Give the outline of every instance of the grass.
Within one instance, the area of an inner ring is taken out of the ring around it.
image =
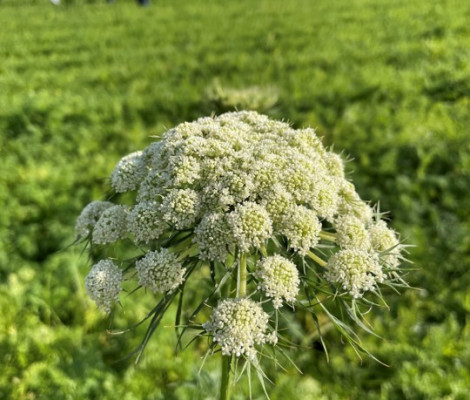
[[[337,150],[343,150],[354,159],[349,166],[362,198],[381,201],[382,208],[392,210],[391,221],[415,247],[410,256],[419,270],[409,275],[411,282],[425,289],[390,298],[391,311],[371,316],[385,342],[363,335],[367,348],[392,367],[385,368],[368,359],[362,364],[332,331],[325,336],[332,357],[329,365],[316,341],[312,350],[298,353],[295,357],[305,374],[299,378],[293,370],[271,387],[272,398],[433,399],[464,399],[470,388],[469,320],[470,212],[468,205],[470,183],[470,25],[470,5],[462,1],[303,0],[237,1],[153,1],[151,7],[139,8],[132,2],[81,4],[55,7],[48,2],[3,0],[0,4],[0,155],[2,162],[0,177],[0,359],[5,371],[0,378],[0,397],[19,399],[77,399],[110,398],[183,399],[210,396],[217,377],[210,362],[204,374],[196,374],[204,344],[173,359],[172,329],[155,336],[140,367],[111,363],[133,348],[139,334],[109,339],[104,333],[107,325],[83,294],[83,279],[90,265],[78,250],[65,249],[73,239],[73,223],[82,206],[106,193],[106,178],[120,156],[144,147],[152,138],[178,123],[231,108],[229,103],[217,104],[206,95],[215,84],[231,89],[270,88],[279,98],[267,112],[273,117],[291,120],[296,127],[311,125]],[[132,322],[146,307],[130,298],[115,323],[122,326]],[[291,321],[302,332],[310,327],[306,321]]]

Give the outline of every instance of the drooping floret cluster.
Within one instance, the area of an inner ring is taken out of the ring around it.
[[[91,232],[94,227],[100,218],[103,212],[114,205],[113,203],[106,201],[93,201],[86,206],[82,211],[76,222],[75,229],[76,239],[83,239],[87,237]]]
[[[224,286],[232,277],[237,280],[237,298],[221,299],[204,327],[225,355],[245,356],[252,361],[256,354],[255,348],[267,342],[274,343],[277,332],[271,328],[273,315],[281,311],[283,305],[306,304],[318,293],[332,291],[331,297],[360,299],[368,292],[378,293],[378,284],[393,281],[402,258],[403,247],[398,236],[369,204],[361,199],[352,183],[346,179],[343,157],[326,149],[312,128],[294,130],[290,125],[253,112],[232,112],[179,125],[163,134],[160,140],[121,159],[112,173],[110,182],[117,200],[123,199],[124,204],[96,200],[84,208],[76,223],[76,238],[89,240],[92,246],[106,247],[108,253],[124,246],[110,246],[118,241],[130,247],[139,255],[119,264],[125,265],[126,278],[136,277],[138,285],[168,298],[184,288],[196,266],[209,265],[214,284]],[[107,259],[94,266],[87,279],[87,291],[102,309],[109,312],[119,293],[124,276],[116,265]],[[236,274],[230,268],[239,268]]]
[[[98,244],[106,244],[116,242],[116,241],[125,237],[127,233],[127,225],[128,211],[126,207],[121,205],[114,205],[104,210],[99,219],[95,224],[92,236],[92,242]]]
[[[117,265],[112,261],[107,259],[100,261],[94,265],[85,280],[85,289],[90,298],[95,301],[99,308],[108,313],[111,309],[113,303],[118,301],[118,296],[122,289],[123,274]]]

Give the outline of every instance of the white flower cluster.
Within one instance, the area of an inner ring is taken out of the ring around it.
[[[294,261],[309,257],[325,269],[317,275],[355,298],[363,297],[365,291],[373,291],[401,261],[402,246],[395,232],[389,228],[359,196],[353,184],[346,179],[342,157],[326,150],[313,129],[294,129],[287,123],[272,120],[255,112],[233,112],[214,117],[201,118],[194,122],[181,124],[163,134],[161,140],[120,160],[111,175],[111,185],[116,193],[132,192],[123,196],[127,205],[115,205],[109,202],[94,202],[85,207],[76,224],[76,238],[82,239],[91,237],[91,243],[105,245],[127,238],[146,253],[134,263],[139,284],[153,292],[163,293],[174,292],[189,274],[182,263],[185,256],[209,260],[216,266],[231,261],[242,253],[255,254],[248,266],[253,279],[244,283],[258,282],[258,290],[253,294],[260,302],[243,298],[221,300],[205,327],[225,355],[244,356],[251,360],[255,359],[257,345],[276,342],[276,332],[269,332],[269,315],[262,309],[263,299],[269,298],[277,311],[284,304],[295,306],[301,284],[310,284],[300,273]],[[121,291],[122,273],[110,260],[103,260],[93,267],[86,280],[87,292],[107,312]],[[283,254],[291,254],[290,260],[275,252]],[[256,262],[261,253],[265,256]]]
[[[114,302],[118,302],[118,296],[122,289],[123,276],[121,271],[118,266],[108,259],[106,260],[102,260],[93,266],[85,280],[85,289],[90,298],[95,301],[99,308],[105,312],[109,313]]]
[[[399,241],[395,232],[386,226],[385,221],[381,220],[373,224],[369,228],[369,232],[372,246],[377,252],[381,253],[383,259],[388,267],[393,268],[398,267],[400,263],[402,246]]]
[[[194,223],[198,215],[199,199],[198,193],[191,189],[172,189],[164,199],[161,208],[163,219],[167,222],[174,225],[176,229],[181,229],[190,228]]]
[[[160,208],[155,202],[144,202],[136,205],[128,215],[127,224],[127,229],[133,236],[136,244],[143,243],[149,243],[150,241],[158,239],[160,235],[164,232],[166,225],[162,222]]]
[[[194,122],[181,124],[165,133],[160,141],[152,144],[142,151],[133,153],[120,160],[112,173],[111,182],[115,192],[136,191],[136,202],[128,214],[127,223],[123,223],[123,209],[110,211],[95,225],[94,242],[104,244],[120,239],[129,234],[137,244],[148,243],[159,238],[166,230],[194,230],[201,257],[224,262],[227,253],[237,248],[247,252],[261,248],[270,237],[284,236],[293,250],[304,255],[318,244],[323,223],[333,223],[339,216],[348,215],[356,216],[365,223],[373,217],[370,207],[360,199],[352,184],[345,179],[343,162],[340,156],[325,149],[313,129],[294,129],[287,123],[272,120],[255,112],[233,112],[214,117],[201,118]],[[111,215],[120,220],[112,224]]]
[[[219,344],[223,355],[234,355],[238,357],[243,355],[252,361],[256,355],[255,345],[260,345],[267,342],[276,341],[272,334],[267,333],[269,317],[263,310],[260,304],[246,298],[238,298],[236,299],[226,299],[219,302],[218,306],[214,309],[210,322],[203,324],[204,329],[213,335],[213,340]]]
[[[304,254],[318,243],[322,220],[333,221],[341,204],[341,189],[345,180],[341,158],[327,151],[312,129],[295,130],[286,123],[272,120],[255,112],[234,112],[211,118],[203,118],[191,123],[183,123],[165,133],[160,142],[153,143],[141,152],[137,152],[123,158],[118,164],[112,175],[112,185],[119,192],[135,190],[137,202],[130,213],[131,219],[128,229],[138,243],[146,243],[159,237],[165,229],[192,229],[195,233],[195,242],[199,245],[201,257],[224,262],[228,251],[236,247],[244,251],[258,249],[273,235],[284,235],[294,250]],[[344,206],[353,211],[353,206],[346,201]],[[143,218],[144,211],[152,217]]]
[[[338,283],[352,295],[356,298],[361,297],[365,291],[373,290],[377,284],[383,281],[387,275],[383,267],[390,269],[397,268],[400,263],[402,246],[399,241],[395,232],[387,227],[386,222],[382,220],[376,221],[371,217],[354,213],[339,216],[333,223],[336,232],[335,236],[336,242],[342,250],[330,258],[328,263],[326,277],[330,282]]]
[[[307,253],[309,249],[315,247],[319,241],[319,234],[322,228],[322,225],[318,218],[317,214],[313,210],[309,209],[304,206],[291,206],[286,212],[282,221],[280,232],[285,235],[289,242],[289,246],[303,255]]]
[[[275,308],[280,308],[284,299],[288,304],[292,304],[296,301],[296,297],[299,291],[299,286],[300,282],[299,275],[296,265],[289,260],[279,255],[275,255],[264,258],[258,263],[255,275],[259,280],[259,288],[265,292],[266,296],[271,297]]]
[[[245,202],[236,206],[234,211],[228,214],[228,222],[231,228],[235,243],[242,251],[247,252],[253,247],[259,248],[272,234],[272,223],[268,213],[265,208],[258,204],[253,202]]]
[[[177,259],[175,255],[166,248],[162,248],[161,250],[148,252],[144,257],[136,262],[136,268],[139,284],[153,292],[165,293],[174,290],[183,283],[184,277],[186,270]]]
[[[369,250],[371,246],[369,234],[364,223],[360,219],[353,215],[345,215],[338,218],[335,222],[337,244],[343,248],[354,248],[362,250]]]
[[[358,298],[362,296],[362,292],[367,291],[374,290],[378,281],[382,283],[385,277],[380,264],[378,255],[375,253],[354,249],[345,249],[339,251],[329,259],[327,267],[326,278],[332,282],[339,282],[344,290],[348,291],[354,298]]]
[[[116,192],[121,193],[136,189],[144,177],[146,176],[147,168],[142,159],[142,152],[138,151],[130,154],[121,159],[116,166],[111,176],[111,185]]]
[[[92,242],[96,244],[109,244],[125,237],[127,232],[127,227],[128,211],[126,207],[121,205],[114,205],[106,209],[101,215],[94,227],[92,238]]]
[[[225,260],[232,242],[231,237],[231,228],[224,213],[211,213],[204,216],[195,230],[195,241],[198,245],[200,250],[200,257],[205,259],[216,260]]]
[[[356,216],[358,218],[366,224],[371,222],[373,218],[373,211],[369,205],[366,202],[362,201],[360,197],[356,191],[354,185],[350,182],[346,180],[342,180],[340,184],[339,193],[339,198],[338,207],[337,211],[339,216],[350,215]]]
[[[114,205],[113,203],[106,201],[93,201],[84,208],[81,213],[77,219],[75,227],[75,235],[77,239],[82,239],[88,237],[88,236],[100,218],[103,212]]]

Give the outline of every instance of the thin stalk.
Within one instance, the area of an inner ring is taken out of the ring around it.
[[[232,365],[232,356],[222,356],[221,361],[222,362],[221,367],[221,380],[219,400],[229,400],[231,395],[232,377],[231,369]]]
[[[319,233],[320,238],[327,241],[334,242],[336,241],[336,235],[328,232],[322,231]]]
[[[231,392],[234,358],[233,356],[222,356],[221,373],[221,380],[219,400],[229,400],[230,398]],[[241,298],[246,296],[247,290],[247,253],[241,253],[239,257],[239,261],[237,277],[237,287],[236,296]],[[228,288],[227,298],[229,295],[230,289]]]
[[[231,394],[233,376],[234,356],[225,356],[221,355],[221,379],[219,396],[219,400],[230,400]],[[226,298],[230,297],[232,283],[232,279],[230,279],[226,286],[223,294]],[[238,298],[240,291],[240,286],[241,268],[239,267],[237,273],[237,289],[236,294]],[[245,282],[246,280],[246,255],[244,260],[245,268]],[[239,266],[242,264],[243,254],[239,261]],[[245,283],[245,293],[246,291],[246,281]]]
[[[178,252],[186,249],[192,245],[193,243],[193,237],[191,236],[188,238],[184,239],[179,243],[171,247],[174,252]]]
[[[237,297],[244,297],[246,296],[247,288],[247,257],[246,253],[241,253],[240,256],[239,263],[237,289]]]
[[[177,258],[178,261],[182,261],[187,257],[196,255],[198,252],[198,246],[196,245],[194,245],[182,251],[181,252]]]
[[[263,243],[260,247],[260,250],[263,256],[266,257],[268,256],[267,250],[265,245]]]
[[[307,254],[309,258],[310,258],[318,264],[323,267],[326,268],[327,264],[327,262],[326,262],[311,251],[307,251],[309,252]]]

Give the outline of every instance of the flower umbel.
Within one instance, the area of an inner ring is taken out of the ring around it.
[[[259,281],[259,288],[265,292],[266,296],[271,297],[275,308],[280,308],[282,305],[282,301],[285,300],[288,304],[292,304],[296,301],[296,297],[299,291],[299,286],[300,282],[299,275],[296,265],[287,259],[279,255],[275,255],[262,259],[258,264],[255,274]]]
[[[400,263],[400,254],[401,248],[399,241],[395,232],[386,226],[385,221],[381,220],[369,226],[369,233],[371,238],[371,242],[374,249],[379,252],[384,252],[383,258],[388,267],[394,268],[398,267]]]
[[[147,288],[153,292],[165,293],[173,290],[182,284],[184,278],[184,274],[186,270],[177,259],[176,256],[167,249],[164,248],[159,251],[151,251],[146,254],[144,258],[136,262],[136,268],[138,279],[140,285]]]
[[[142,243],[149,243],[150,241],[158,239],[165,229],[166,225],[163,221],[159,205],[155,202],[143,202],[136,205],[128,215],[127,226],[128,231],[134,236],[134,240],[137,244]]]
[[[149,321],[147,333],[140,347],[141,352],[151,336],[173,301],[177,299],[176,330],[180,332],[178,344],[191,327],[212,337],[209,353],[218,348],[226,358],[244,357],[262,378],[260,357],[267,354],[267,347],[288,343],[290,330],[285,313],[289,305],[291,313],[300,309],[312,313],[315,322],[329,318],[353,346],[358,345],[350,321],[363,328],[368,323],[364,316],[375,302],[369,298],[377,295],[383,300],[379,285],[403,287],[400,266],[405,245],[400,244],[399,237],[381,218],[381,214],[359,196],[353,183],[346,179],[346,165],[342,157],[325,148],[313,129],[295,129],[285,122],[272,120],[255,112],[241,111],[182,123],[162,134],[160,140],[120,159],[111,175],[111,186],[114,192],[108,201],[95,201],[85,207],[75,223],[76,238],[86,243],[93,257],[102,254],[105,258],[92,267],[85,284],[87,292],[102,310],[108,313],[122,291],[123,272],[146,290],[136,291],[158,301],[141,322]],[[200,327],[201,315],[209,306],[213,311],[210,320]],[[227,379],[230,369],[225,362],[223,379]]]
[[[353,297],[357,298],[362,297],[364,291],[374,290],[377,284],[383,282],[385,276],[379,263],[378,254],[356,249],[346,249],[340,251],[331,257],[329,260],[325,276],[331,283],[339,283],[343,289],[349,292]]]
[[[114,205],[113,203],[106,201],[93,201],[86,206],[82,211],[76,222],[75,229],[76,238],[81,239],[86,238],[90,233],[100,218],[103,212]]]
[[[111,185],[116,192],[120,193],[135,190],[147,173],[146,165],[142,159],[142,152],[138,151],[130,154],[121,159],[116,166],[111,176]]]
[[[102,260],[95,264],[85,279],[85,289],[90,298],[96,302],[97,306],[105,312],[109,314],[113,303],[118,301],[118,296],[122,289],[123,275],[119,267],[110,260]]]
[[[358,218],[353,215],[346,215],[340,217],[336,220],[334,225],[337,231],[336,236],[338,245],[342,248],[354,248],[364,250],[368,250],[371,246],[369,234],[363,222]]]
[[[98,221],[95,225],[92,238],[92,242],[96,244],[107,244],[115,242],[120,239],[124,238],[127,232],[127,225],[128,211],[125,206],[117,205],[107,208],[102,214]]]
[[[203,325],[207,332],[213,334],[213,339],[221,348],[222,354],[239,356],[243,355],[250,359],[254,359],[256,352],[255,345],[260,345],[266,343],[269,317],[263,310],[260,304],[245,298],[240,298],[236,299],[228,299],[222,300],[214,310],[211,317],[211,321]]]
[[[234,211],[228,215],[228,221],[231,226],[232,231],[235,242],[243,251],[249,251],[253,246],[258,248],[272,235],[272,222],[266,209],[255,203],[251,202],[247,202],[240,205],[238,205]]]

